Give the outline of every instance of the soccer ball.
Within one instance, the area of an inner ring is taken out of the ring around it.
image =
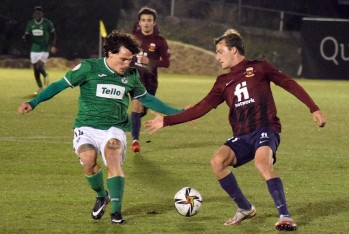
[[[179,214],[185,216],[190,217],[196,214],[201,210],[202,206],[202,202],[203,200],[201,195],[196,189],[189,187],[184,187],[175,194],[174,199],[174,205],[176,209]]]

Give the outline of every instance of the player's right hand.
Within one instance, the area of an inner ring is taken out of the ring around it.
[[[319,110],[314,112],[313,111],[312,115],[314,122],[320,127],[324,127],[326,123],[326,118],[324,114],[320,111]]]
[[[33,110],[32,109],[32,108],[28,102],[25,102],[21,104],[18,108],[18,112],[22,114],[27,113]]]

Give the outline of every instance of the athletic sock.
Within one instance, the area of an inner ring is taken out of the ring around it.
[[[106,197],[107,195],[106,191],[104,187],[103,178],[103,172],[101,169],[99,172],[94,175],[90,176],[87,176],[86,174],[86,178],[89,184],[93,190],[97,193],[97,197]]]
[[[38,87],[41,88],[43,87],[41,79],[39,70],[38,69],[34,67],[34,76]]]
[[[239,208],[247,210],[251,209],[251,204],[244,195],[240,189],[237,182],[235,177],[232,172],[230,174],[223,178],[219,180],[218,180],[221,186],[230,196],[236,203]]]
[[[45,63],[41,61],[40,60],[37,64],[38,70],[45,78],[47,75],[45,68]]]
[[[110,195],[111,207],[112,210],[111,211],[112,214],[118,212],[116,213],[121,213],[121,208],[123,196],[124,188],[125,178],[120,176],[115,176],[117,177],[108,178],[107,180],[107,184],[109,191]]]
[[[290,216],[287,206],[282,182],[280,178],[273,178],[267,181],[266,181],[268,188],[269,192],[273,199],[276,207],[277,208],[280,215],[289,216]]]
[[[140,131],[141,125],[141,113],[132,112],[131,115],[132,131],[132,139],[135,140],[139,140]]]

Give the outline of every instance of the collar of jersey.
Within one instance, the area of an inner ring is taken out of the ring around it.
[[[110,72],[114,74],[115,73],[107,64],[107,60],[106,62],[107,58],[105,56],[104,58],[104,62],[105,66]]]

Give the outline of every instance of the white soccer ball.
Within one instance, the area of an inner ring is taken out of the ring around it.
[[[175,194],[174,199],[174,204],[176,209],[178,213],[184,216],[190,217],[198,213],[201,209],[203,200],[201,195],[196,189],[189,187],[184,187]]]

